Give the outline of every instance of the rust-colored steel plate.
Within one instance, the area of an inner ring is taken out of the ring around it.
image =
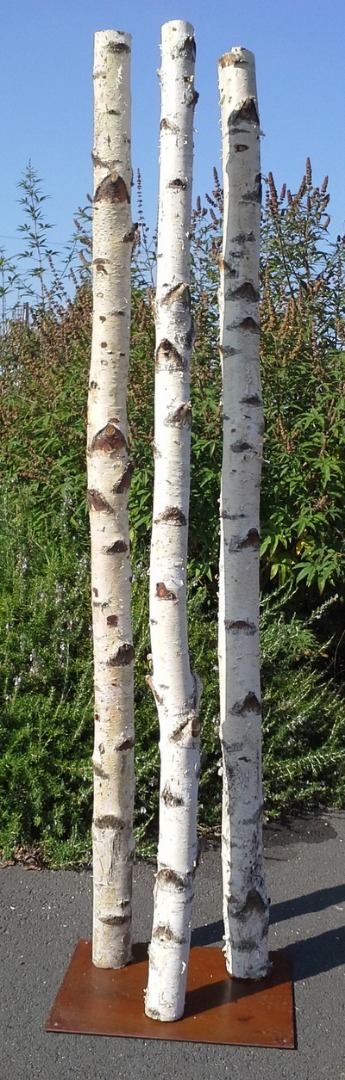
[[[185,1013],[181,1020],[171,1023],[163,1023],[147,1018],[144,1013],[144,989],[147,983],[147,944],[135,944],[133,962],[125,968],[118,970],[96,968],[92,963],[90,941],[80,940],[77,945],[74,954],[45,1025],[47,1031],[152,1039],[159,1039],[207,1043],[289,1048],[295,1048],[294,1006],[290,967],[286,957],[278,952],[270,953],[273,967],[270,977],[257,983],[231,979],[226,973],[224,956],[221,949],[212,947],[193,947],[190,954]]]

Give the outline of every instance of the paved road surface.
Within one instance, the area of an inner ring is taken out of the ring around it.
[[[90,873],[29,871],[17,866],[0,870],[0,1080],[159,1080],[265,1080],[345,1080],[345,812],[339,812],[294,822],[290,828],[271,826],[266,830],[266,872],[272,902],[270,948],[284,948],[293,957],[298,1045],[296,1051],[203,1045],[44,1033],[43,1026],[79,937],[91,937],[91,877]],[[194,912],[193,945],[221,943],[221,883],[219,850],[205,850],[199,867]],[[150,938],[154,865],[138,862],[135,866],[135,940]]]

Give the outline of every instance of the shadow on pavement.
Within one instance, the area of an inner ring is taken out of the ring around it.
[[[293,964],[294,976],[294,981],[300,981],[339,966],[344,963],[345,953],[345,926],[335,928],[325,932],[299,940],[286,946],[281,952],[290,958]],[[275,904],[271,906],[270,921],[271,925],[311,913],[320,912],[326,908],[345,902],[345,885],[339,885],[303,895],[294,899]],[[213,945],[220,942],[223,936],[223,923],[221,919],[210,924],[196,928],[192,933],[192,946],[202,946]]]

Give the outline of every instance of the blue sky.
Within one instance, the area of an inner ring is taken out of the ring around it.
[[[132,158],[134,171],[140,166],[147,219],[155,224],[158,170],[159,83],[157,77],[161,23],[180,17],[194,24],[197,46],[196,86],[200,95],[195,114],[195,148],[194,197],[212,188],[212,166],[220,167],[220,133],[216,60],[234,45],[243,45],[255,53],[262,132],[262,172],[273,171],[278,188],[285,180],[293,191],[298,189],[307,155],[312,159],[314,182],[321,183],[326,172],[330,177],[332,236],[345,232],[344,50],[345,46],[345,0],[288,0],[279,4],[270,0],[247,0],[234,4],[213,0],[209,3],[198,0],[127,0],[124,5],[105,0],[2,0],[0,30],[0,73],[2,154],[0,213],[0,246],[10,255],[21,248],[16,229],[21,220],[17,185],[29,159],[43,181],[43,189],[51,198],[47,206],[48,220],[56,226],[49,238],[54,246],[63,245],[72,236],[74,212],[92,189],[91,149],[92,143],[92,60],[94,31],[111,28],[129,31],[132,35]]]

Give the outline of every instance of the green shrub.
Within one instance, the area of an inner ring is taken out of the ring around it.
[[[0,513],[0,636],[0,845],[6,853],[23,844],[38,844],[53,865],[90,859],[92,720],[92,658],[89,585],[89,529],[86,505],[85,428],[91,325],[88,212],[80,210],[77,219],[78,245],[83,254],[82,267],[72,269],[76,295],[71,301],[47,243],[39,183],[31,169],[23,186],[25,214],[39,213],[39,225],[24,253],[30,290],[38,289],[30,325],[13,321],[0,337],[0,475],[2,494]],[[343,490],[345,432],[343,408],[345,340],[343,264],[344,244],[327,242],[327,184],[314,188],[308,161],[305,178],[296,197],[284,190],[279,199],[271,176],[263,216],[262,293],[262,371],[266,424],[262,495],[262,677],[264,697],[264,772],[267,814],[277,816],[322,804],[344,805],[345,706],[343,692],[344,519]],[[189,630],[192,667],[202,676],[202,766],[199,819],[201,828],[213,827],[220,822],[221,782],[219,772],[217,643],[218,503],[221,460],[220,375],[217,354],[217,287],[222,195],[216,172],[213,191],[204,208],[198,199],[193,221],[193,296],[196,333],[192,377],[193,425],[189,554]],[[135,829],[140,850],[148,851],[157,826],[159,767],[158,725],[155,705],[147,684],[149,643],[147,582],[153,482],[153,425],[154,331],[152,307],[155,255],[141,211],[140,240],[134,253],[129,408],[131,452],[135,466],[129,498],[133,573],[133,622],[135,639],[136,779]],[[20,287],[19,273],[2,259],[3,272]]]

